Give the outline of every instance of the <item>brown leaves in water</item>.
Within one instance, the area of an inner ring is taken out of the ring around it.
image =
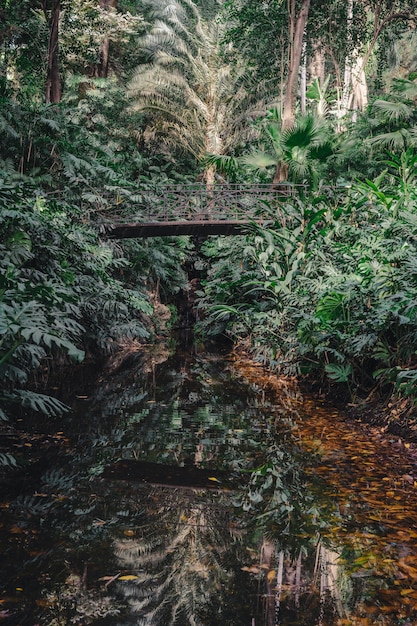
[[[377,590],[376,604],[371,600],[348,619],[336,621],[338,626],[348,626],[375,624],[372,614],[384,624],[397,624],[399,619],[417,618],[417,446],[392,437],[382,429],[348,421],[337,411],[328,409],[311,398],[302,398],[298,395],[293,380],[278,378],[244,358],[236,358],[236,365],[243,376],[261,388],[275,390],[277,406],[284,405],[283,396],[287,393],[292,415],[297,424],[297,434],[308,452],[319,456],[320,462],[309,471],[321,478],[321,486],[335,505],[334,521],[325,532],[337,544],[349,546],[356,559],[346,564],[352,572],[373,571],[386,588]],[[384,614],[389,621],[385,622]]]

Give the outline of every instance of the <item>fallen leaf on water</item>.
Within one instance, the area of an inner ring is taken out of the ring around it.
[[[245,566],[240,569],[243,571],[251,573],[258,574],[260,573],[260,569],[258,567],[254,566],[250,566],[250,567]]]
[[[269,570],[267,574],[267,579],[269,583],[272,583],[274,580],[276,576],[276,571],[274,570]]]
[[[402,589],[400,593],[401,593],[401,596],[408,596],[408,595],[416,593],[416,590],[411,588],[407,589]]]
[[[366,556],[358,557],[354,562],[355,565],[362,565],[369,562],[371,556],[367,555]]]
[[[400,559],[398,562],[398,567],[402,570],[407,573],[409,577],[417,579],[417,568],[411,566],[407,564],[404,560],[405,559]]]

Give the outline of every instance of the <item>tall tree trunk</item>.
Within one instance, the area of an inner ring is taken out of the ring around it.
[[[397,21],[413,21],[415,18],[415,11],[411,10],[409,6],[404,8],[404,10],[397,10],[396,5],[392,2],[385,2],[380,1],[375,3],[373,10],[374,15],[373,26],[373,32],[366,51],[362,58],[358,50],[353,50],[346,59],[345,66],[344,88],[342,98],[341,115],[345,115],[351,103],[355,110],[366,108],[368,100],[367,84],[364,70],[372,54],[378,39],[382,31],[386,28],[389,23]],[[354,0],[348,0],[348,33],[350,32],[353,16],[353,12]]]
[[[356,121],[357,116],[356,112],[359,110],[364,111],[368,104],[368,91],[366,78],[364,70],[364,61],[361,56],[357,55],[352,66],[351,75],[351,81],[352,89],[349,101],[349,109],[354,110],[353,121]]]
[[[341,77],[341,69],[336,57],[332,48],[326,47],[326,50],[333,64],[336,83],[337,105],[337,132],[341,132],[342,128],[340,121],[342,113],[341,114],[342,98],[342,93],[343,89]]]
[[[100,49],[100,60],[97,66],[95,73],[97,77],[102,78],[107,78],[109,69],[110,49],[110,38],[106,35],[101,44]],[[118,0],[100,0],[99,5],[102,9],[106,10],[113,9],[117,9]]]
[[[353,0],[348,0],[347,23],[347,33],[348,41],[347,41],[349,50],[345,60],[344,76],[342,96],[341,104],[338,108],[341,117],[345,116],[347,112],[350,92],[352,64],[352,54],[351,45],[352,37],[351,33],[353,17]]]
[[[290,48],[288,72],[286,82],[282,118],[282,129],[287,130],[293,126],[295,119],[296,100],[297,94],[298,78],[303,48],[303,41],[304,33],[308,17],[311,0],[303,0],[301,8],[297,16],[295,16],[295,2],[291,0],[290,5]],[[280,161],[277,165],[273,181],[274,186],[288,179],[288,166],[284,161]]]
[[[282,126],[284,130],[292,127],[295,117],[296,98],[297,92],[298,77],[303,47],[303,38],[309,11],[311,0],[303,0],[301,8],[295,22],[293,36],[290,41],[290,56],[288,72],[286,84],[283,113]]]
[[[61,7],[61,0],[52,0],[51,12],[49,20],[49,30],[48,55],[48,60],[46,86],[46,103],[59,103],[61,98],[61,88],[59,66],[59,23]],[[47,12],[46,1],[44,7],[45,16]]]
[[[303,46],[303,59],[301,69],[300,103],[301,109],[301,113],[304,115],[306,112],[306,101],[307,79],[307,62],[306,45],[304,41]]]
[[[320,40],[314,45],[314,53],[309,65],[310,71],[310,79],[318,79],[320,86],[323,85],[326,77],[325,74],[325,50]]]

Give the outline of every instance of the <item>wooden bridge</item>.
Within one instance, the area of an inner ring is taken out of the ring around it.
[[[239,184],[206,186],[201,184],[187,185],[162,186],[152,189],[137,190],[129,195],[119,196],[110,203],[104,213],[103,225],[107,236],[113,239],[189,235],[204,237],[210,235],[228,235],[241,233],[253,222],[264,223],[271,219],[279,206],[299,194],[300,187],[284,183],[276,187],[264,184],[248,185]]]

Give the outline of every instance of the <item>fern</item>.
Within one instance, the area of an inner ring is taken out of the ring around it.
[[[0,466],[3,467],[13,468],[17,467],[17,461],[15,457],[10,453],[0,452]]]

